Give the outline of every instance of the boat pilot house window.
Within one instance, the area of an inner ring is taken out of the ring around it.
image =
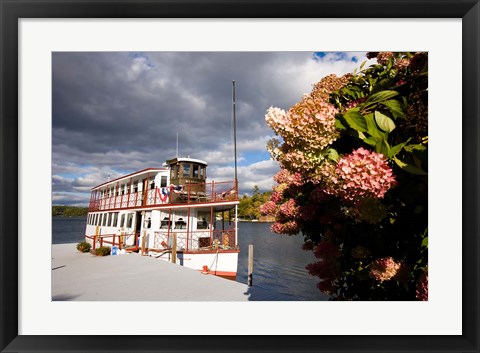
[[[182,164],[183,168],[182,167],[183,172],[182,173],[183,177],[191,177],[191,164],[189,163],[184,163]]]

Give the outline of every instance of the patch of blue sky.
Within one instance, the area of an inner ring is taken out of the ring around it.
[[[252,164],[270,159],[270,154],[266,151],[251,151],[247,152],[243,152],[241,155],[242,158],[238,160],[238,165],[241,166],[248,166]]]
[[[134,59],[140,58],[145,59],[145,64],[150,68],[154,68],[155,66],[150,60],[148,56],[145,52],[130,52],[128,55],[129,58]]]
[[[74,179],[80,176],[82,176],[82,174],[76,173],[58,173],[55,175],[57,175],[63,178],[68,179]]]
[[[314,52],[313,56],[313,60],[319,61],[320,60],[328,56],[328,58],[332,61],[351,61],[356,63],[359,61],[358,57],[354,56],[350,57],[347,53],[343,52]]]

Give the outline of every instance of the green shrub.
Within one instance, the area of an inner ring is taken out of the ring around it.
[[[76,247],[77,250],[82,253],[86,253],[90,251],[91,247],[92,246],[88,243],[86,242],[81,242],[77,244]]]
[[[96,249],[95,250],[95,255],[100,256],[105,256],[110,255],[111,251],[111,248],[109,247],[103,246]]]

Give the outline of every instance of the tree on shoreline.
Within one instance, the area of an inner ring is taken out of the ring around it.
[[[312,91],[287,111],[277,108],[269,108],[265,120],[279,138],[272,139],[267,146],[272,157],[279,162],[281,170],[274,178],[277,184],[269,201],[262,205],[261,213],[277,218],[271,230],[280,234],[304,234],[304,249],[313,251],[318,261],[307,266],[309,273],[320,278],[318,288],[335,300],[428,300],[428,57],[427,53],[403,53],[381,52],[367,54],[367,58],[376,58],[378,63],[365,68],[363,63],[358,71],[339,77],[332,75],[326,76],[315,85]]]
[[[252,220],[253,219],[258,219],[261,215],[260,210],[260,206],[266,202],[267,202],[270,197],[272,193],[270,192],[265,192],[261,193],[259,188],[256,184],[252,189],[253,193],[251,196],[244,195],[241,199],[240,197],[240,202],[238,208],[238,214],[239,218]]]
[[[88,208],[84,207],[67,206],[59,205],[54,205],[56,206],[52,206],[52,216],[55,217],[75,217],[86,216],[88,212]]]

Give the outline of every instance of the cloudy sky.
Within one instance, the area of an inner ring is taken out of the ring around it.
[[[272,177],[278,170],[277,163],[270,160],[265,144],[274,135],[263,119],[270,105],[287,109],[312,89],[312,85],[328,74],[352,72],[365,58],[364,52],[325,53],[297,52],[54,52],[53,57],[52,182],[53,204],[84,206],[88,204],[91,188],[106,181],[144,168],[159,167],[168,159],[176,156],[176,139],[178,134],[180,157],[188,156],[208,161],[207,175],[209,180],[225,181],[234,179],[232,132],[232,80],[236,81],[236,105],[238,176],[241,194],[250,193],[255,184],[263,191],[270,190],[273,184]]]

